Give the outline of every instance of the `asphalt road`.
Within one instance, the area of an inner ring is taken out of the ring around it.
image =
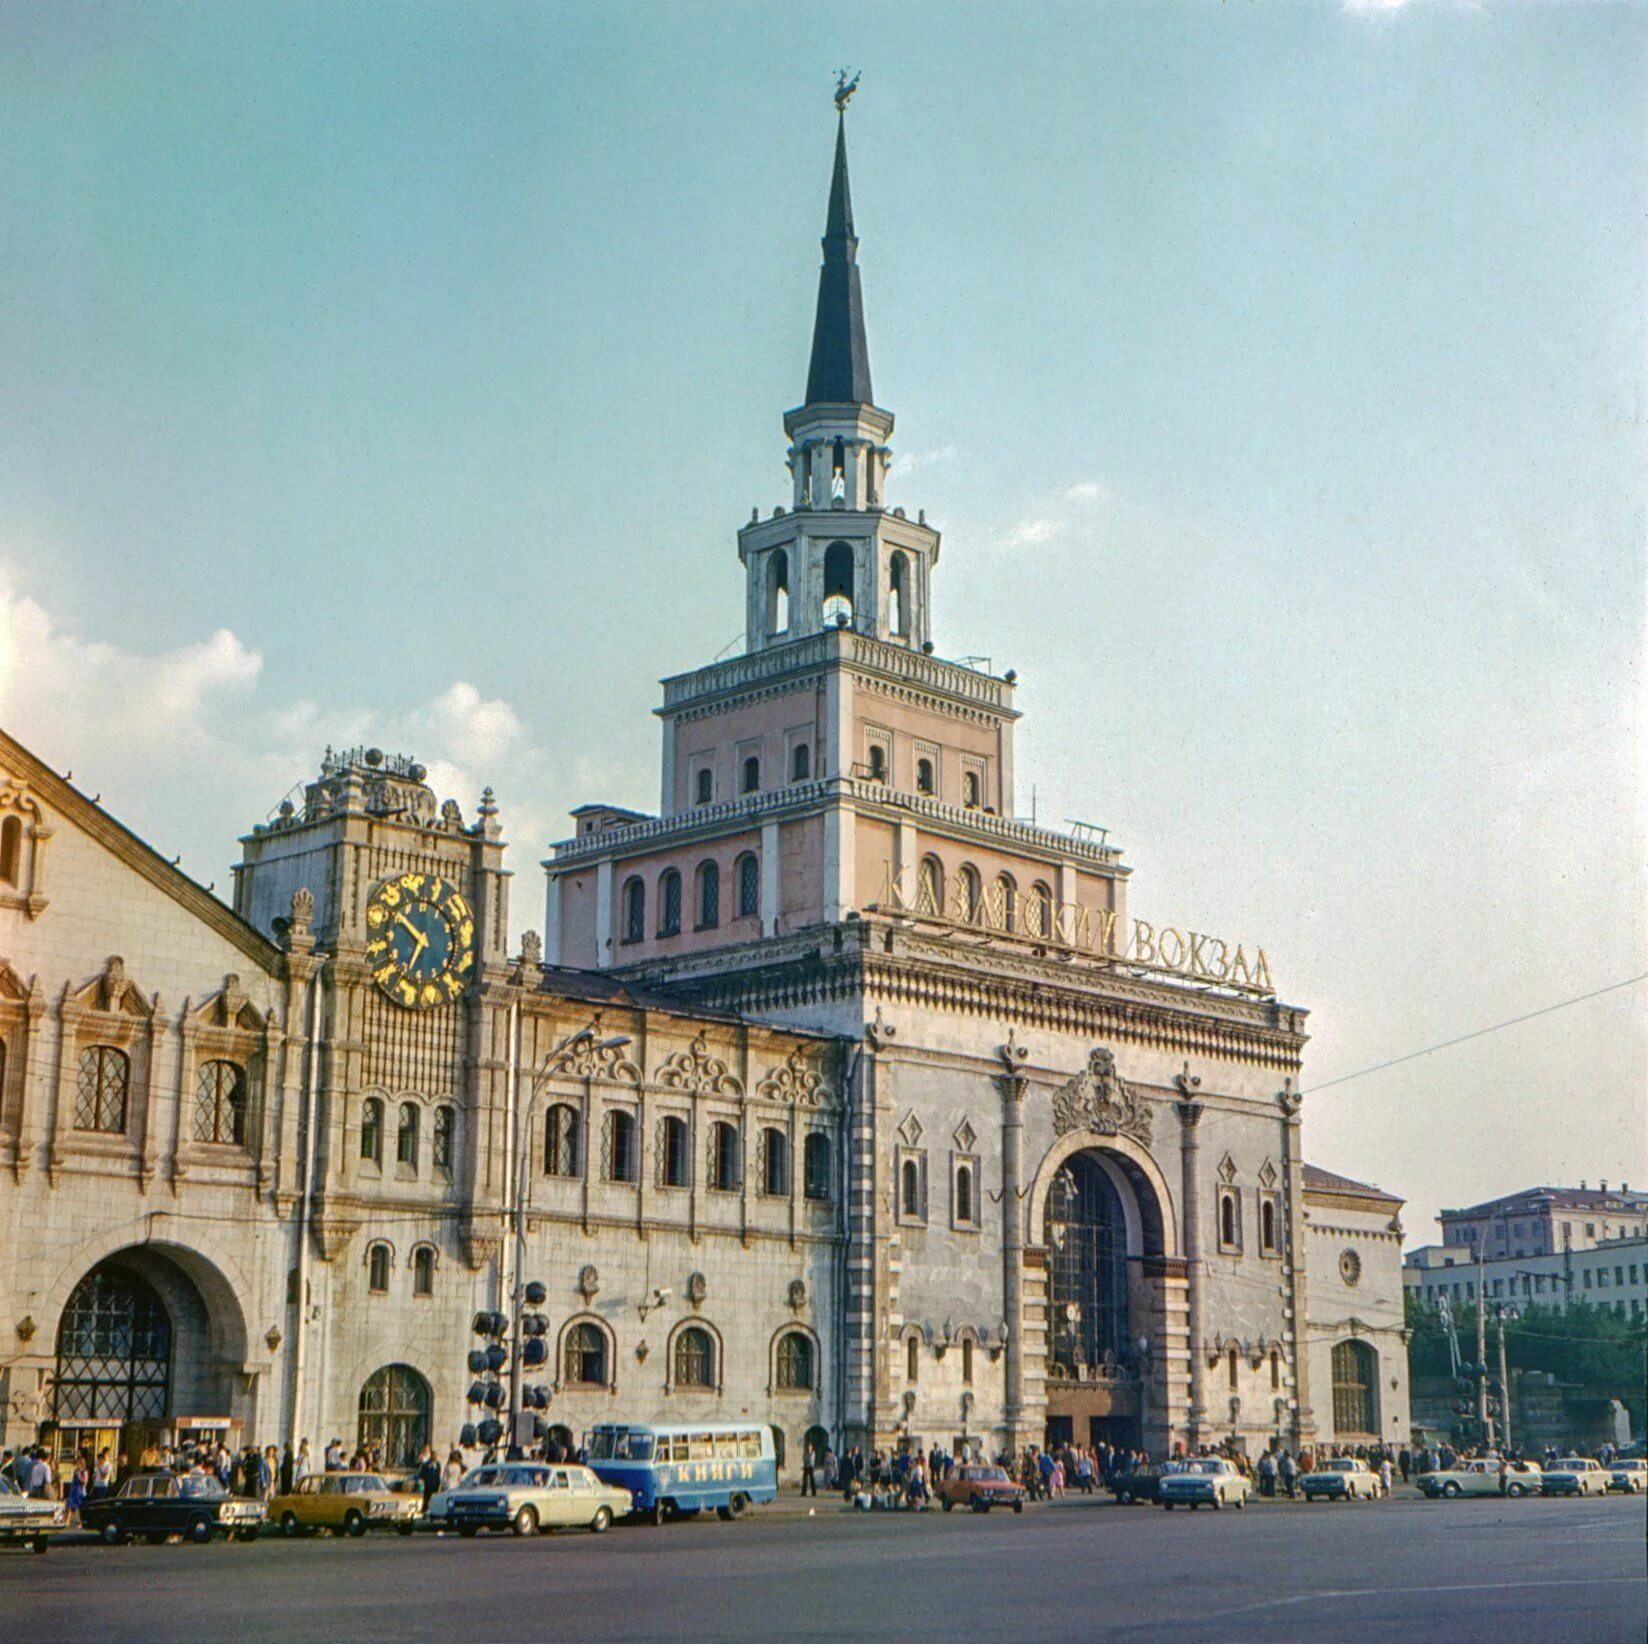
[[[354,1641],[675,1640],[693,1639],[1204,1640],[1378,1639],[1617,1641],[1638,1644],[1648,1635],[1644,1500],[1254,1505],[1248,1512],[1173,1512],[1084,1500],[1012,1514],[850,1514],[828,1498],[814,1518],[785,1503],[733,1524],[708,1521],[532,1539],[430,1537],[118,1548],[61,1543],[45,1557],[0,1553],[0,1637],[53,1641]]]

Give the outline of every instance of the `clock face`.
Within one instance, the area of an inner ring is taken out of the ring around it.
[[[365,956],[375,981],[394,1003],[410,1009],[427,1009],[457,999],[472,978],[475,955],[474,911],[455,887],[437,876],[409,871],[383,882],[373,891],[365,912],[369,942]]]

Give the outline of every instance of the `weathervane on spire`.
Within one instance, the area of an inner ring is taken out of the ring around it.
[[[845,68],[838,70],[837,86],[834,95],[834,101],[838,114],[844,114],[846,106],[858,88],[861,72],[854,73],[850,81],[848,79],[848,72]]]

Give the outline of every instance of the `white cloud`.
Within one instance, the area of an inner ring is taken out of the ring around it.
[[[1026,518],[1008,531],[1006,538],[1007,546],[1016,548],[1041,545],[1058,534],[1061,526],[1057,520],[1044,516]]]
[[[1077,510],[1110,504],[1112,497],[1109,488],[1099,481],[1090,479],[1074,482],[1064,487],[1055,496],[1007,530],[1003,539],[1004,547],[1015,549],[1040,546],[1063,534],[1073,523]]]
[[[1071,502],[1104,504],[1111,500],[1111,494],[1108,487],[1097,481],[1087,480],[1071,484],[1063,493],[1064,499]]]
[[[551,758],[513,707],[462,679],[399,714],[364,704],[268,700],[261,655],[228,628],[174,649],[143,654],[65,631],[38,600],[18,592],[0,564],[0,724],[53,768],[73,772],[76,787],[101,798],[113,814],[203,882],[226,891],[238,836],[271,814],[281,798],[316,772],[324,748],[368,743],[414,755],[426,765],[438,797],[454,796],[470,810],[488,783],[497,786],[507,836],[533,864],[551,837],[565,831]],[[537,923],[541,904],[528,871],[514,909],[516,930]]]
[[[913,473],[949,462],[955,456],[955,448],[952,443],[928,449],[895,452],[891,471],[895,479],[902,479]]]

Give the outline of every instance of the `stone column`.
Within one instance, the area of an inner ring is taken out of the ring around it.
[[[1001,1135],[1003,1238],[1003,1307],[1006,1326],[1004,1410],[1008,1454],[1015,1456],[1027,1438],[1024,1430],[1024,1318],[1023,1111],[1026,1081],[1021,1071],[1026,1053],[1010,1039],[998,1052],[1007,1070],[999,1082],[1003,1098]]]
[[[1190,1401],[1186,1442],[1192,1447],[1201,1442],[1206,1418],[1205,1384],[1206,1368],[1203,1356],[1204,1265],[1201,1250],[1201,1225],[1197,1128],[1204,1109],[1203,1104],[1192,1095],[1200,1081],[1182,1073],[1174,1080],[1185,1096],[1174,1104],[1181,1123],[1181,1180],[1183,1243],[1187,1283],[1188,1341],[1190,1360]]]
[[[1309,1349],[1306,1331],[1307,1295],[1301,1113],[1303,1096],[1287,1080],[1277,1098],[1283,1117],[1283,1146],[1287,1242],[1284,1256],[1289,1284],[1288,1327],[1294,1374],[1295,1416],[1295,1449],[1311,1443],[1317,1430],[1309,1399]]]

